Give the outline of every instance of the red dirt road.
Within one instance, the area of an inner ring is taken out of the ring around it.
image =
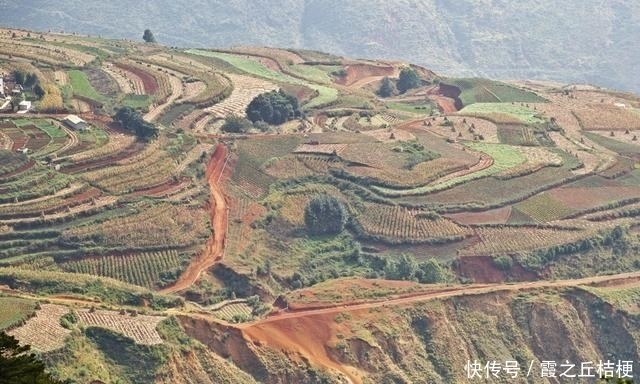
[[[216,264],[223,258],[228,217],[228,212],[226,199],[219,184],[220,179],[224,171],[227,162],[228,154],[228,148],[222,144],[218,144],[207,166],[206,176],[211,190],[211,220],[213,227],[213,232],[207,241],[203,252],[194,260],[189,265],[183,273],[174,284],[161,290],[160,293],[165,294],[171,294],[188,289],[198,279],[202,272]]]

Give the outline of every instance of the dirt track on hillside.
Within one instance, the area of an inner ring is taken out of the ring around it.
[[[622,274],[569,280],[525,282],[521,283],[478,284],[453,287],[433,292],[417,293],[401,297],[364,303],[327,304],[327,308],[293,311],[285,310],[261,320],[236,326],[242,333],[246,342],[261,345],[266,345],[283,351],[289,356],[296,354],[312,365],[320,366],[344,375],[351,384],[362,384],[362,374],[357,367],[345,365],[333,357],[327,348],[336,334],[340,333],[340,324],[335,322],[335,315],[351,312],[353,316],[368,315],[370,309],[385,307],[408,305],[413,303],[459,296],[486,294],[496,292],[509,292],[548,288],[573,287],[583,285],[590,285],[627,288],[640,286],[640,271]]]
[[[209,268],[222,259],[224,250],[227,226],[228,214],[227,203],[219,182],[227,164],[228,152],[227,147],[222,144],[218,144],[207,166],[206,176],[211,190],[211,221],[213,228],[213,232],[205,244],[205,248],[201,254],[195,259],[190,264],[174,284],[161,290],[160,293],[165,294],[170,294],[185,290],[195,283],[202,272]]]
[[[576,279],[552,281],[544,280],[530,282],[464,285],[453,289],[429,293],[420,293],[398,298],[350,305],[346,304],[337,306],[333,305],[327,308],[295,311],[284,311],[253,323],[245,323],[240,327],[249,327],[265,323],[306,316],[330,314],[374,308],[384,306],[394,306],[408,304],[416,302],[467,295],[483,294],[501,291],[512,291],[545,288],[554,288],[590,285],[613,287],[620,285],[625,287],[634,286],[640,286],[640,271],[621,274],[599,276]]]

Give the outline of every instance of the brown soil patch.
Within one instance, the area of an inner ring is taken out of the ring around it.
[[[516,281],[534,281],[539,278],[534,272],[528,271],[523,268],[518,264],[514,263],[513,267],[508,271],[501,270],[495,265],[491,256],[472,256],[470,257],[461,257],[459,264],[459,271],[460,276],[470,279],[477,283],[497,283],[506,281],[509,279]]]
[[[349,64],[344,66],[347,75],[338,79],[337,83],[343,85],[355,87],[361,86],[371,82],[379,80],[386,76],[392,77],[397,76],[397,69],[392,66],[375,65],[371,64],[357,63],[359,64]]]
[[[321,366],[342,374],[347,377],[350,383],[362,383],[361,378],[357,374],[358,370],[353,367],[349,367],[333,359],[328,352],[328,347],[339,331],[335,328],[339,326],[334,319],[334,314],[308,316],[282,321],[262,323],[255,324],[242,330],[245,339],[252,340],[256,344],[287,352],[291,352],[316,365]]]
[[[558,188],[548,191],[550,196],[570,208],[577,210],[582,210],[599,206],[618,200],[633,198],[639,196],[638,187],[601,187],[597,188],[581,187],[566,187],[564,188]]]
[[[462,225],[485,224],[505,224],[510,217],[512,208],[511,205],[499,208],[480,212],[468,212],[448,214],[444,216]]]

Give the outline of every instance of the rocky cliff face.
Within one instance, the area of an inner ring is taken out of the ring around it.
[[[558,378],[541,378],[542,361],[556,361],[557,367],[556,376],[560,374],[560,364],[572,363],[578,365],[572,373],[579,374],[581,362],[593,362],[595,368],[599,361],[638,360],[640,335],[637,309],[630,299],[637,293],[601,288],[587,290],[572,288],[561,290],[541,290],[526,292],[508,292],[463,296],[400,307],[381,307],[262,321],[251,326],[227,327],[192,318],[180,319],[187,334],[199,340],[219,355],[230,360],[257,380],[269,383],[405,383],[464,382],[469,380],[464,366],[470,361],[482,363],[481,378],[475,378],[474,382],[508,382],[513,379],[501,370],[498,378],[486,379],[485,363],[495,361],[503,366],[508,361],[517,361],[520,377],[524,377],[531,366],[529,382],[556,383]],[[583,382],[593,382],[593,378],[582,378]]]

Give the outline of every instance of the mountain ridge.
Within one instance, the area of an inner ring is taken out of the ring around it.
[[[502,79],[529,78],[586,83],[632,91],[640,91],[640,80],[636,79],[631,69],[640,56],[632,45],[640,35],[640,5],[629,1],[600,2],[592,0],[582,2],[572,1],[556,4],[548,0],[527,5],[516,2],[471,0],[453,3],[438,0],[392,1],[372,5],[368,2],[356,1],[345,4],[333,0],[321,1],[287,1],[276,6],[267,2],[198,0],[185,7],[169,1],[141,2],[136,4],[109,2],[77,4],[65,1],[52,4],[31,0],[19,4],[0,0],[3,11],[0,23],[6,26],[42,30],[64,30],[78,33],[139,40],[144,28],[150,28],[161,43],[168,45],[187,45],[197,47],[256,45],[312,49],[353,57],[407,60],[448,75],[489,77]]]

